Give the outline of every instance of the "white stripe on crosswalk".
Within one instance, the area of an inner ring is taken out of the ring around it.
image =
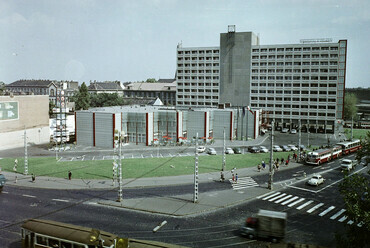
[[[275,203],[279,203],[286,200],[287,199],[293,196],[291,195],[287,195],[289,196],[286,196],[276,201],[275,202]]]
[[[300,197],[294,196],[294,197],[287,200],[281,203],[281,205],[286,205],[286,204],[295,200]]]
[[[347,224],[352,225],[354,222],[351,220],[347,222]]]
[[[305,200],[305,198],[302,198],[288,205],[288,207],[291,207]]]
[[[337,221],[342,222],[347,219],[347,216],[343,216],[342,218]]]
[[[313,202],[312,200],[309,201],[303,204],[296,208],[296,209],[301,210],[302,209]]]
[[[266,200],[270,198],[280,194],[282,192],[277,192],[264,198],[261,200]]]
[[[333,220],[335,219],[347,210],[343,209],[342,209],[334,215],[329,218]]]
[[[322,206],[323,204],[324,206],[324,203],[320,203],[316,205],[315,206],[308,210],[306,211],[309,213],[311,213]]]
[[[249,177],[241,177],[243,178],[239,178],[237,182],[235,180],[235,182],[231,179],[229,179],[230,183],[231,183],[234,190],[236,190],[248,188],[259,186],[258,183],[255,182],[253,178]]]
[[[272,192],[268,192],[268,193],[255,197],[258,199],[260,199],[266,196],[274,193],[274,191]]]
[[[287,194],[285,193],[280,194],[282,195],[275,196],[275,197],[268,200],[269,201],[274,201],[280,198],[285,196]]]
[[[324,211],[319,214],[319,216],[323,216],[327,214],[327,213],[331,211],[336,207],[332,206],[330,207]]]

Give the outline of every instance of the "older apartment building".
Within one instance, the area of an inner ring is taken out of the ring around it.
[[[220,34],[220,47],[190,48],[177,47],[177,70],[178,86],[177,105],[183,107],[204,106],[215,107],[219,104],[229,104],[235,108],[248,106],[252,109],[261,109],[267,121],[275,120],[275,125],[291,128],[296,128],[301,123],[303,129],[310,129],[315,131],[334,132],[336,120],[343,118],[343,108],[345,88],[347,40],[341,40],[334,42],[329,39],[302,40],[297,44],[269,45],[261,45],[258,36],[251,32],[235,32],[235,26],[229,26],[228,32]]]

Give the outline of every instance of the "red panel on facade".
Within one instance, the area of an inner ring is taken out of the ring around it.
[[[95,135],[96,137],[95,132],[95,113],[93,113],[93,145],[95,148]]]
[[[233,113],[231,110],[230,115],[230,140],[234,139],[233,138],[233,134],[232,136],[233,132]]]
[[[149,127],[148,129],[149,122],[148,124],[149,115],[148,117],[149,113],[146,113],[146,146],[150,145],[149,144],[148,135],[149,137],[148,133]]]
[[[115,139],[114,141],[115,135],[115,114],[112,114],[113,122],[113,149],[115,146]]]

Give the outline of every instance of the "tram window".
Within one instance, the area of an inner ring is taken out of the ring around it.
[[[47,245],[47,238],[45,237],[37,236],[36,239],[37,244],[46,245]]]
[[[70,243],[66,243],[68,242],[61,241],[61,248],[72,248],[72,244]]]
[[[49,239],[49,246],[53,248],[59,248],[60,246],[59,245],[59,241],[54,239]]]

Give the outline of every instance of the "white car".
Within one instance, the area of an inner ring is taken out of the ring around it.
[[[297,130],[295,129],[291,129],[290,133],[292,134],[296,134],[297,132]]]
[[[234,154],[234,152],[232,148],[229,147],[225,149],[225,153],[228,154]]]
[[[281,147],[277,145],[274,145],[273,147],[273,151],[276,152],[282,152],[283,151]]]
[[[270,151],[264,146],[260,146],[259,148],[261,153],[267,153]]]
[[[288,133],[289,130],[287,128],[283,128],[281,132],[282,133]]]
[[[217,153],[215,149],[213,148],[208,148],[207,151],[208,154],[211,155],[216,155]]]
[[[316,174],[317,175],[313,175],[311,179],[308,180],[310,181],[306,182],[310,185],[317,186],[323,183],[324,182],[324,178],[320,175]]]
[[[198,154],[199,153],[201,153],[205,152],[206,148],[203,146],[199,146],[197,149]]]
[[[290,147],[292,151],[296,151],[299,149],[295,146],[290,144],[291,145],[288,145],[289,149]]]
[[[353,169],[354,167],[355,165],[356,167],[357,162],[358,161],[354,160],[353,161],[349,159],[343,159],[341,163],[341,167],[342,171],[347,170],[345,171],[349,171]]]

